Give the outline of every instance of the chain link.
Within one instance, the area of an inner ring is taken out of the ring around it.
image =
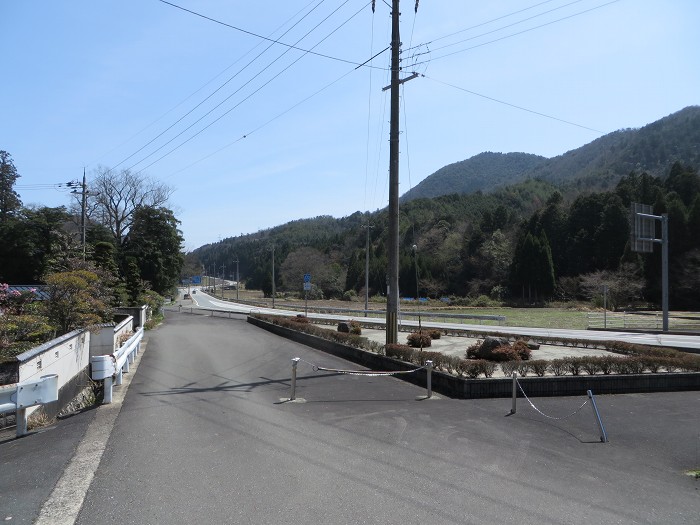
[[[412,370],[404,371],[377,371],[369,370],[365,371],[361,370],[349,370],[335,369],[323,367],[317,365],[300,358],[299,360],[312,367],[313,371],[325,371],[349,375],[366,376],[372,377],[377,376],[391,376],[401,374],[406,374],[413,373],[426,368],[427,367],[420,367]]]
[[[516,381],[520,390],[525,398],[532,407],[535,410],[543,416],[550,419],[557,420],[564,420],[570,418],[576,414],[588,403],[588,399],[576,410],[572,413],[568,415],[560,417],[556,417],[548,415],[543,412],[536,407],[528,397],[525,393],[520,383],[516,377]]]

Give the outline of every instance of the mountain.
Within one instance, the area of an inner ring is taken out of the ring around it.
[[[589,189],[604,189],[612,186],[623,176],[633,171],[645,172],[658,177],[665,176],[674,162],[679,161],[686,165],[700,167],[700,106],[691,106],[638,129],[627,129],[615,131],[579,148],[550,159],[522,153],[482,153],[466,160],[445,166],[428,177],[401,197],[403,201],[424,197],[432,197],[454,193],[470,193],[478,190],[489,191],[498,187],[530,179],[540,179],[563,187],[572,186]]]
[[[429,198],[451,194],[466,194],[475,192],[480,190],[487,191],[499,186],[504,186],[523,179],[525,174],[547,161],[546,157],[523,153],[505,153],[484,152],[465,160],[444,166],[404,194],[401,199],[404,202],[419,198]]]

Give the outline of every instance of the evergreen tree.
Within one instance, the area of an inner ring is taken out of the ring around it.
[[[14,185],[19,176],[13,162],[12,158],[8,152],[0,150],[0,224],[4,223],[11,216],[17,213],[20,209],[22,204],[18,194],[14,190]]]

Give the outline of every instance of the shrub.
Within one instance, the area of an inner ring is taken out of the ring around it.
[[[553,374],[559,376],[564,375],[568,369],[568,360],[564,359],[555,359],[550,362],[549,367]]]
[[[418,364],[421,366],[425,366],[428,360],[432,361],[435,369],[442,369],[444,361],[443,356],[440,352],[414,352],[414,356],[418,358]]]
[[[497,369],[499,364],[486,360],[482,360],[480,363],[480,367],[486,378],[490,378]]]
[[[504,346],[506,345],[494,348],[489,355],[482,356],[483,358],[494,361],[499,362],[508,361],[519,360],[520,358],[519,354],[515,348],[511,346]]]
[[[473,379],[477,378],[482,372],[482,365],[481,367],[482,360],[461,360],[458,366],[458,375],[462,376],[463,375]]]
[[[566,370],[575,376],[578,376],[585,361],[585,359],[580,357],[572,357],[565,360],[567,361],[566,366]]]
[[[289,318],[289,320],[295,323],[304,324],[309,324],[310,322],[309,318],[303,315],[299,314],[297,316]]]
[[[518,354],[521,360],[528,360],[531,355],[531,350],[528,346],[526,341],[522,340],[517,340],[513,343],[513,347]]]
[[[415,351],[414,349],[407,345],[395,343],[385,345],[385,355],[389,357],[397,358],[406,362],[413,362],[412,358]]]
[[[634,374],[640,374],[644,372],[645,366],[645,362],[643,358],[635,356],[627,358],[627,364],[629,373]]]
[[[584,360],[582,367],[585,372],[590,375],[594,375],[600,370],[599,361],[600,358],[596,357],[589,357]]]
[[[544,377],[549,367],[549,363],[544,360],[530,360],[528,363],[530,369],[533,373],[539,377]]]
[[[438,329],[432,329],[428,331],[430,338],[434,340],[437,340],[441,338],[441,331]]]
[[[408,335],[408,338],[407,338],[409,346],[416,348],[423,348],[431,346],[431,337],[426,333],[422,331],[414,332]]]
[[[530,370],[530,368],[529,363],[523,362],[522,361],[518,363],[517,371],[520,376],[523,377],[527,376],[527,374]]]
[[[360,323],[358,321],[352,320],[349,323],[350,329],[350,333],[354,335],[361,335],[362,332]]]
[[[513,371],[518,371],[519,361],[508,361],[500,363],[500,367],[502,371],[505,376],[512,376]]]
[[[476,342],[467,348],[466,354],[466,358],[469,359],[477,359],[479,355],[481,348],[482,342],[481,340],[477,340],[477,342]]]

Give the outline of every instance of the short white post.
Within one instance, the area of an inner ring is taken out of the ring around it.
[[[433,361],[431,360],[427,360],[426,362],[427,376],[427,398],[431,398],[432,396],[432,377]]]
[[[295,400],[296,396],[296,382],[297,366],[300,358],[292,358],[292,368],[291,387],[290,400]]]
[[[103,391],[104,389],[103,398],[103,404],[108,404],[112,402],[113,379],[111,375],[103,380]]]
[[[511,414],[515,414],[516,412],[517,394],[517,372],[513,370],[512,377],[512,403]]]
[[[18,437],[23,436],[27,434],[27,419],[26,408],[18,408],[16,411],[16,436]]]
[[[115,379],[113,383],[115,386],[119,386],[122,384],[123,376],[123,368],[119,368],[116,373],[115,375]]]
[[[595,399],[591,390],[588,390],[587,393],[592,405],[593,410],[600,432],[600,440],[604,443],[608,442],[607,435],[603,424],[596,404]]]

